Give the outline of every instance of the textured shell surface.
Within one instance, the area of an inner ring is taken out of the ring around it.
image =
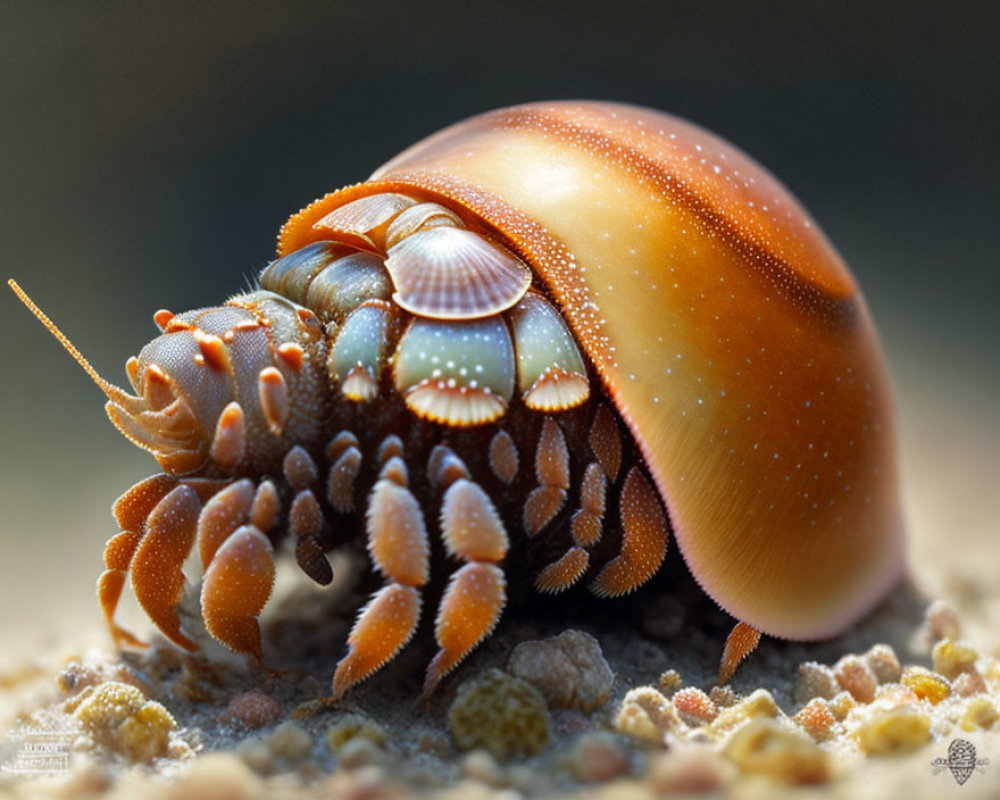
[[[288,253],[326,234],[312,225],[333,208],[370,194],[395,190],[432,200],[488,227],[530,266],[562,312],[642,450],[689,568],[706,591],[731,614],[770,634],[791,638],[823,638],[844,629],[881,599],[901,574],[904,547],[890,390],[876,331],[854,277],[807,212],[778,181],[736,147],[690,123],[657,111],[611,103],[560,102],[525,105],[487,113],[452,126],[418,143],[377,170],[369,181],[326,196],[290,219],[279,238],[279,252]]]

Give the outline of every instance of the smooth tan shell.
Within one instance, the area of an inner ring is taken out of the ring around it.
[[[490,227],[533,267],[567,318],[638,442],[670,514],[672,527],[689,568],[707,592],[735,617],[772,635],[799,639],[827,637],[840,632],[881,599],[900,576],[904,552],[890,391],[874,326],[852,275],[800,204],[770,174],[729,143],[689,123],[656,111],[608,103],[560,102],[522,106],[491,112],[452,126],[415,145],[378,170],[369,182],[330,194],[291,218],[282,232],[279,251],[287,253],[323,236],[311,224],[340,204],[374,192],[401,191],[451,207],[469,224]]]

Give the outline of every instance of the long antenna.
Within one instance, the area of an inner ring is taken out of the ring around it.
[[[8,285],[21,301],[48,330],[110,400],[123,406],[128,407],[137,399],[117,386],[103,379],[63,332],[58,327],[31,299],[15,280],[9,278]]]

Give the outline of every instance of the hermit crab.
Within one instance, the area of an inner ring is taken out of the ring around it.
[[[113,619],[126,578],[150,619],[178,646],[194,649],[176,611],[185,581],[180,567],[195,546],[204,566],[200,605],[208,633],[235,651],[262,656],[258,616],[272,592],[275,550],[287,546],[305,573],[322,585],[332,580],[328,552],[362,544],[384,583],[359,613],[332,681],[334,698],[382,667],[406,646],[431,601],[438,652],[426,670],[426,695],[494,629],[505,605],[509,575],[528,573],[539,595],[579,590],[610,597],[631,593],[657,574],[673,537],[696,581],[737,623],[723,651],[722,680],[756,644],[761,633],[793,639],[827,638],[847,628],[885,595],[901,574],[903,550],[891,398],[875,329],[853,276],[802,207],[771,175],[731,145],[694,125],[659,112],[610,103],[559,102],[500,109],[451,126],[401,153],[364,182],[333,192],[290,217],[278,236],[278,258],[262,271],[258,287],[212,308],[154,315],[162,333],[125,364],[133,394],[105,381],[12,282],[21,297],[83,366],[108,398],[106,413],[126,438],[154,455],[163,471],[132,486],[112,507],[121,532],[108,541],[97,595],[117,643],[140,644]]]

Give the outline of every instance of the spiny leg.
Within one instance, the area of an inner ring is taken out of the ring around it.
[[[622,489],[619,509],[623,533],[620,554],[604,567],[591,586],[591,592],[600,597],[615,597],[629,593],[645,583],[659,568],[665,556],[667,544],[667,521],[656,492],[642,473],[639,467],[633,466],[626,477]]]
[[[443,677],[451,671],[485,638],[491,633],[499,619],[506,601],[506,586],[503,571],[497,564],[505,557],[508,549],[508,537],[494,505],[483,489],[467,478],[457,478],[449,485],[442,502],[441,529],[448,554],[468,562],[453,574],[442,598],[435,624],[435,637],[440,649],[428,666],[423,691],[425,698],[430,697]]]
[[[535,588],[541,592],[551,594],[564,591],[577,583],[584,575],[589,565],[588,551],[601,539],[603,517],[605,509],[607,479],[599,463],[591,462],[585,471],[580,490],[580,507],[574,514],[570,522],[571,533],[574,544],[558,559],[541,570],[535,580]]]
[[[197,644],[180,632],[180,623],[176,608],[183,590],[184,576],[181,569],[195,541],[201,504],[194,489],[180,484],[170,491],[154,508],[146,521],[146,532],[139,544],[131,563],[131,582],[135,596],[152,621],[171,641],[188,650],[197,650]]]
[[[348,652],[337,665],[332,684],[333,699],[337,700],[352,686],[368,677],[387,663],[408,643],[416,629],[421,609],[420,588],[427,582],[429,575],[429,546],[423,514],[418,502],[406,484],[407,474],[401,458],[395,454],[396,443],[392,442],[381,449],[387,459],[369,497],[366,521],[369,553],[375,566],[388,580],[388,584],[375,594],[359,614],[348,638]]]
[[[114,502],[112,512],[122,531],[108,541],[104,552],[105,570],[99,577],[97,587],[99,602],[107,625],[116,646],[146,647],[145,643],[115,623],[114,616],[127,576],[127,572],[141,540],[147,517],[160,501],[178,484],[175,478],[162,474],[157,474],[135,484]]]
[[[730,633],[726,642],[721,660],[718,679],[718,684],[722,685],[728,682],[741,662],[757,648],[761,635],[760,631],[743,622],[739,622]]]
[[[537,535],[544,527],[548,525],[565,504],[570,477],[568,448],[561,427],[550,417],[545,417],[535,456],[535,469],[538,486],[529,494],[523,510],[523,525],[526,533],[530,536]]]

